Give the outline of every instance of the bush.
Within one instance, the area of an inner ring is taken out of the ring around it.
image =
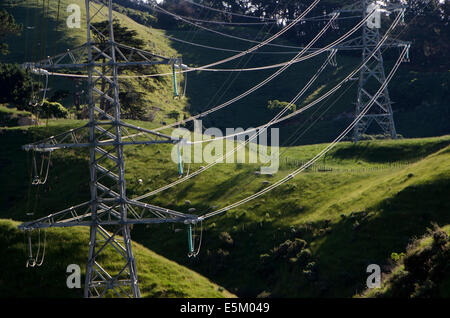
[[[444,250],[446,245],[449,241],[449,237],[447,233],[444,231],[438,228],[436,228],[433,234],[433,238],[432,249],[436,251],[440,251]]]
[[[374,294],[378,297],[441,297],[445,294],[445,282],[449,280],[450,240],[448,234],[436,225],[434,225],[433,229],[429,229],[427,237],[432,237],[432,242],[421,248],[418,241],[410,245],[407,249],[407,254],[401,253],[402,254],[392,253],[391,258],[397,261],[400,268],[383,284],[387,287],[385,293]]]
[[[313,281],[317,280],[317,274],[313,271],[309,270],[305,270],[304,269],[303,274],[308,281]]]
[[[222,242],[227,244],[228,245],[233,245],[234,243],[234,242],[231,236],[228,232],[222,232],[219,234],[219,238]]]
[[[294,241],[288,240],[287,240],[274,249],[273,254],[277,257],[287,258],[294,257],[306,247],[307,243],[305,240],[296,237]]]
[[[300,252],[297,255],[297,262],[301,265],[303,266],[304,265],[310,260],[312,256],[312,252],[308,248],[304,249]]]
[[[60,104],[56,102],[50,102],[46,100],[45,100],[42,105],[39,112],[41,117],[46,118],[52,118],[50,117],[59,118],[67,118],[69,113],[67,109]]]
[[[269,298],[271,297],[271,293],[267,291],[265,291],[261,292],[261,293],[257,295],[257,298]]]

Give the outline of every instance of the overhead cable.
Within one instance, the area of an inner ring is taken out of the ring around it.
[[[292,172],[287,176],[281,179],[275,183],[254,194],[218,210],[200,216],[201,221],[225,212],[255,199],[276,188],[290,180],[303,171],[312,165],[338,144],[354,127],[369,110],[386,87],[396,72],[406,54],[407,47],[405,47],[393,68],[386,79],[377,92],[361,112],[345,130],[330,144],[310,160],[299,168]]]
[[[289,66],[293,63],[297,63],[304,58],[309,57],[315,56],[329,50],[336,45],[343,41],[350,36],[355,32],[364,24],[366,19],[364,19],[349,31],[337,40],[312,54],[302,57],[303,53],[305,53],[318,39],[317,35],[301,52],[301,54],[299,54],[288,62],[277,64],[277,67],[282,67],[281,70],[285,70],[285,66]],[[227,106],[232,103],[240,99],[248,94],[248,92],[256,90],[255,86],[246,92],[238,96],[233,99],[206,111],[178,122],[166,125],[154,130],[157,131],[168,128],[178,126],[176,125],[184,124],[188,122],[205,116],[222,108]],[[265,85],[266,81],[271,81],[271,76],[256,86],[261,84]],[[328,29],[330,22],[329,22],[321,32]],[[337,14],[330,20],[332,24],[333,18],[337,18]],[[273,74],[273,75],[280,72],[280,70]]]
[[[263,16],[259,17],[242,14],[237,13],[218,9],[203,5],[204,4],[197,3],[193,1],[187,0],[182,0],[184,1],[199,7],[203,8],[228,15],[241,17],[243,18],[256,19],[262,21],[271,21],[275,23],[281,20],[288,22],[292,22],[292,19],[284,19],[268,18]],[[325,19],[328,20],[330,16],[330,14],[325,14],[323,15],[314,17],[306,18],[305,21],[320,21]],[[359,16],[355,16],[351,17],[341,17],[340,19],[350,18],[361,17]]]
[[[154,6],[161,12],[171,16],[176,19],[184,22],[188,24],[194,25],[201,29],[227,37],[243,41],[255,43],[260,43],[260,42],[231,35],[215,30],[206,27],[202,25],[183,18],[178,15],[168,11],[156,5]],[[285,28],[289,28],[280,34],[280,35],[284,33],[291,28],[301,20],[303,20],[303,17],[313,9],[317,4],[321,0],[315,0],[309,7],[296,18],[287,26],[281,30],[282,32]],[[282,45],[278,44],[268,44],[268,46],[273,46],[287,48],[299,49],[299,47],[295,46]]]
[[[343,80],[338,84],[326,93],[319,98],[290,115],[280,118],[275,117],[272,124],[278,123],[283,120],[304,111],[309,108],[318,103],[322,100],[329,96],[336,91],[353,76],[362,68],[372,59],[376,52],[384,43],[387,39],[389,34],[395,27],[399,23],[401,16],[401,12],[393,22],[385,34],[380,40],[375,49],[372,53],[368,55],[364,61]],[[205,167],[199,169],[192,173],[188,176],[177,180],[165,186],[159,188],[153,191],[135,198],[135,200],[141,200],[153,195],[157,194],[170,188],[176,185],[188,180],[193,177],[205,171],[233,153],[250,142],[253,137],[253,139],[258,135],[253,135],[244,143],[235,148],[231,151],[225,155]],[[289,105],[281,112],[283,113],[291,106]],[[267,124],[263,125],[268,127]]]

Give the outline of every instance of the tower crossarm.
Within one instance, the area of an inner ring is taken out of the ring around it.
[[[137,272],[131,239],[131,224],[172,223],[176,222],[189,224],[201,221],[200,217],[128,199],[126,190],[125,161],[124,149],[126,145],[169,143],[177,143],[183,140],[175,138],[124,122],[121,118],[121,108],[119,77],[120,67],[141,66],[141,70],[147,72],[144,66],[159,64],[168,64],[175,68],[182,60],[178,58],[168,58],[146,51],[134,48],[114,42],[113,0],[85,0],[87,40],[86,44],[40,62],[25,64],[35,74],[48,76],[54,69],[67,69],[72,68],[85,70],[87,77],[87,108],[89,121],[86,125],[23,147],[24,149],[44,152],[58,149],[82,147],[89,149],[89,183],[90,201],[78,205],[33,221],[22,223],[19,228],[23,230],[57,227],[90,226],[90,239],[84,291],[84,297],[100,297],[113,295],[131,297],[140,297]],[[110,255],[109,251],[113,251],[119,258],[117,265],[113,266],[108,262]],[[106,18],[106,28],[100,28],[93,22]]]
[[[99,132],[94,143],[89,141],[89,129],[93,124],[89,123],[81,127],[73,129],[57,135],[49,137],[40,141],[22,146],[23,149],[28,151],[31,150],[41,152],[47,152],[60,149],[75,148],[81,148],[103,146],[116,146],[120,143],[122,145],[146,145],[167,143],[174,144],[182,141],[183,139],[171,137],[171,136],[140,127],[121,121],[120,125],[123,135],[120,142],[118,142],[114,133],[115,123],[110,121],[99,121],[95,123],[94,128]]]
[[[84,44],[73,49],[69,49],[65,52],[36,62],[26,62],[22,66],[36,72],[41,69],[49,71],[60,69],[85,69],[90,66],[99,67],[111,66],[111,61],[103,62],[103,58],[109,61],[111,53],[111,47],[114,47],[116,58],[114,65],[119,67],[142,66],[156,65],[158,64],[177,65],[181,64],[181,58],[173,57],[167,57],[150,52],[145,50],[139,49],[115,42],[96,43],[92,42],[89,44]],[[93,62],[88,62],[88,48],[92,49],[93,58]]]
[[[373,43],[372,45],[370,43],[364,45],[362,35],[347,41],[343,42],[337,46],[333,48],[343,51],[341,50],[361,50],[368,47],[368,48],[372,47],[376,47],[377,43]],[[387,48],[404,47],[412,44],[410,43],[412,42],[395,39],[389,37],[386,40],[382,45],[381,47],[383,48]]]
[[[127,219],[122,220],[115,210],[120,204],[119,200],[113,199],[98,199],[96,203],[98,207],[95,221],[90,210],[92,202],[88,201],[38,219],[33,221],[25,222],[18,226],[20,230],[27,230],[58,227],[93,226],[140,224],[180,223],[189,224],[196,224],[202,219],[195,215],[188,214],[149,204],[130,200],[126,202],[129,208]]]

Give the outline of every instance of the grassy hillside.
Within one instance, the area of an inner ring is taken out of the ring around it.
[[[13,108],[9,108],[5,106],[1,105],[0,106],[0,127],[11,127],[21,125],[29,125],[33,123],[32,119],[33,117],[31,113],[26,111],[18,111],[17,109]]]
[[[340,144],[315,166],[268,194],[204,223],[200,253],[196,259],[187,257],[187,240],[183,225],[134,226],[131,237],[144,246],[213,280],[239,296],[317,297],[350,297],[365,290],[367,264],[389,265],[391,253],[404,250],[411,241],[423,235],[433,221],[442,227],[450,223],[448,198],[450,194],[450,136],[448,92],[450,73],[417,72],[404,63],[390,86],[397,132],[406,137],[440,137]],[[280,171],[272,176],[257,175],[260,164],[221,164],[184,183],[145,201],[184,212],[194,207],[200,215],[248,196],[287,175],[325,147],[322,143],[332,139],[347,126],[353,115],[357,81],[351,81],[342,90],[303,115],[281,126]],[[0,157],[0,203],[3,209],[0,217],[23,221],[37,218],[89,199],[88,153],[84,150],[69,150],[53,153],[48,183],[37,188],[30,185],[31,156],[20,149],[21,145],[82,125],[86,121],[70,120],[49,120],[49,126],[7,128],[0,130],[0,141],[3,147]],[[171,110],[195,114],[233,98],[271,75],[273,71],[224,73],[210,72],[192,72],[187,75],[187,98],[173,101],[171,78],[136,80],[124,80],[122,87],[144,93],[150,112],[157,110],[154,122],[136,122],[140,127],[155,128]],[[55,35],[56,2],[52,2],[47,20],[40,20],[44,13],[36,0],[2,2],[25,28],[20,39],[9,40],[12,53],[0,61],[20,62],[62,51],[83,43],[85,34],[83,30],[63,28]],[[268,100],[290,101],[315,72],[326,56],[320,56],[291,67],[270,84],[238,102],[203,119],[204,127],[256,127],[267,121],[275,115],[266,109]],[[248,49],[251,45],[190,28],[171,30],[158,30],[142,26],[117,12],[122,25],[136,30],[147,43],[147,49],[169,56],[182,55],[184,64],[203,65],[234,55],[230,52],[209,50],[163,38],[163,34],[207,45],[238,50]],[[135,197],[178,179],[177,164],[170,160],[171,145],[161,145],[156,147],[136,146],[127,148],[125,153],[128,196]],[[360,61],[360,57],[339,53],[337,68],[329,66],[300,103],[304,104],[328,90],[347,75]],[[218,67],[235,68],[267,65],[289,60],[292,55],[252,54]],[[253,39],[263,39],[266,30],[227,28],[222,31]],[[52,79],[50,86],[56,90],[73,86],[70,81]],[[161,291],[151,295],[178,295],[176,291],[161,287]],[[82,0],[61,0],[62,8],[73,2],[85,8]],[[194,171],[205,163],[185,164],[185,171]],[[61,10],[60,26],[65,26],[66,12]],[[200,238],[200,226],[195,230],[197,246]],[[386,57],[386,68],[392,63],[391,57]],[[157,71],[164,72],[168,69],[158,65]]]
[[[0,297],[80,297],[84,294],[82,289],[67,289],[66,284],[67,274],[66,269],[69,264],[79,264],[82,270],[82,285],[84,286],[85,265],[88,252],[89,230],[85,228],[57,229],[46,230],[46,246],[44,262],[41,267],[25,268],[28,247],[25,234],[17,229],[19,222],[10,220],[0,219],[0,254],[8,256],[8,261],[0,263]],[[196,273],[158,255],[139,244],[134,243],[133,248],[137,263],[141,292],[143,297],[220,297],[233,297],[233,295]],[[114,268],[120,261],[119,256],[115,252],[105,253],[110,261],[106,268]],[[33,250],[35,254],[38,247],[38,241],[37,231],[33,235]],[[41,233],[41,254],[42,256],[44,234]]]
[[[168,258],[189,267],[220,284],[239,296],[267,295],[284,297],[313,296],[330,296],[349,297],[364,289],[367,275],[364,270],[369,263],[386,264],[392,252],[403,251],[412,238],[423,235],[433,221],[442,226],[450,223],[448,198],[450,186],[450,137],[362,142],[356,145],[344,142],[327,155],[316,167],[300,175],[290,182],[263,196],[223,215],[203,222],[203,239],[199,256],[195,259],[186,257],[187,240],[183,225],[165,225],[133,228],[132,239]],[[3,130],[0,138],[5,147],[1,160],[0,178],[9,182],[2,182],[0,203],[4,208],[1,217],[22,220],[39,217],[88,199],[88,154],[82,151],[54,152],[48,183],[38,188],[29,186],[29,163],[26,155],[18,146],[36,138],[55,133],[80,124],[74,121],[53,120],[47,128],[10,128]],[[286,175],[325,146],[319,145],[281,148],[280,171],[272,177],[255,175],[260,166],[255,164],[221,164],[180,185],[147,200],[152,203],[187,212],[192,207],[199,213],[204,213],[247,196]],[[157,188],[178,178],[177,165],[170,160],[171,146],[163,145],[157,147],[131,146],[125,151],[128,194],[131,198]],[[191,172],[203,164],[191,164]],[[196,227],[196,239],[198,243],[200,227]],[[34,212],[34,217],[26,216],[27,212]]]
[[[450,89],[450,72],[429,72],[425,70],[419,72],[407,63],[403,63],[389,87],[391,98],[393,102],[394,118],[398,133],[408,138],[436,136],[450,133],[450,126],[445,119],[449,116],[450,108],[447,97]],[[271,82],[254,93],[220,111],[202,118],[206,127],[254,127],[269,121],[275,114],[267,110],[268,100],[290,101],[303,87],[327,57],[323,55],[292,66]],[[294,144],[312,144],[329,141],[347,126],[354,115],[358,81],[350,81],[343,88],[321,103],[302,115],[280,125],[283,141],[292,135],[299,137]],[[194,114],[220,104],[233,98],[259,83],[278,69],[264,71],[223,73],[219,72],[198,72],[188,74],[187,93],[191,101],[190,110]],[[356,55],[340,52],[337,57],[338,67],[328,66],[324,72],[297,105],[297,109],[313,100],[333,87],[360,64],[361,58]],[[194,28],[193,30],[167,30],[167,34],[183,40],[205,45],[236,50],[246,50],[254,44],[219,36],[215,34]],[[172,40],[172,46],[182,53],[185,63],[192,65],[204,65],[233,55],[236,53],[206,49]],[[288,61],[295,55],[289,54],[251,54],[242,58],[217,67],[220,68],[240,68],[264,66]],[[224,28],[219,31],[251,39],[264,39],[266,28],[260,31],[242,28]],[[385,57],[385,67],[387,73],[396,58],[396,50],[391,50]],[[261,52],[290,51],[296,50],[271,47],[265,47]],[[298,43],[282,43],[293,45],[306,45],[299,40]],[[337,38],[335,34],[326,41]]]
[[[171,78],[132,80],[123,80],[122,89],[143,93],[150,113],[156,115],[155,122],[172,120],[164,116],[175,109],[183,114],[195,114],[220,104],[244,92],[276,71],[269,71],[224,73],[212,72],[191,72],[187,74],[187,99],[173,100]],[[390,86],[390,92],[394,105],[394,116],[398,133],[406,137],[425,137],[450,134],[450,127],[446,120],[450,111],[448,100],[450,76],[448,72],[419,72],[404,63]],[[42,21],[42,7],[34,0],[7,1],[3,4],[20,22],[35,29],[25,29],[20,39],[10,39],[11,54],[1,60],[20,62],[63,51],[82,43],[85,36],[83,28],[84,14],[82,18],[82,29],[70,29],[65,27],[66,11],[62,10],[60,16],[60,31],[55,35],[56,1],[50,1],[50,12],[45,14],[50,19]],[[319,56],[310,60],[295,64],[269,84],[238,102],[203,119],[205,127],[254,127],[266,122],[273,117],[273,113],[267,110],[267,101],[277,99],[283,101],[290,101],[315,72],[326,56]],[[141,25],[117,11],[114,15],[120,20],[121,24],[138,31],[140,37],[147,42],[147,49],[169,56],[181,55],[186,65],[204,65],[236,54],[228,51],[212,50],[168,39],[163,36],[171,36],[203,45],[235,50],[245,50],[255,44],[224,37],[191,26],[183,29],[160,30]],[[299,137],[292,144],[311,144],[330,141],[334,136],[344,129],[353,115],[356,96],[357,81],[351,81],[337,93],[309,111],[282,125],[281,133],[284,140],[292,135]],[[337,68],[329,66],[306,95],[298,107],[325,92],[332,87],[358,65],[360,58],[354,54],[338,53]],[[251,54],[217,67],[224,68],[254,67],[289,61],[293,54]],[[261,28],[221,28],[222,32],[260,41],[268,35],[268,26]],[[55,90],[63,88],[72,91],[72,81],[59,79],[52,81],[51,85]],[[62,0],[61,8],[66,8],[69,3],[79,4],[83,13],[84,0]],[[391,52],[385,58],[387,70],[395,58],[395,52]],[[288,48],[267,47],[260,51],[296,51]],[[275,42],[279,44],[306,45],[300,37],[298,43]],[[166,72],[167,68],[158,65],[157,71]],[[330,32],[326,41],[338,36]],[[136,19],[137,9],[130,15]],[[72,102],[70,97],[66,102],[68,107]],[[38,41],[46,45],[38,46]],[[43,29],[51,31],[41,33]],[[117,8],[126,11],[123,7]]]
[[[15,63],[20,63],[40,60],[47,56],[55,55],[85,43],[86,39],[86,31],[85,0],[62,0],[58,21],[58,1],[53,1],[45,2],[45,7],[42,6],[42,2],[33,0],[13,1],[8,0],[2,2],[0,8],[5,8],[13,15],[17,22],[24,26],[20,37],[10,37],[7,41],[11,54],[0,57],[0,62]],[[122,91],[130,91],[143,94],[143,101],[148,107],[148,116],[155,115],[155,121],[167,120],[166,115],[170,112],[176,110],[183,114],[189,102],[187,98],[173,99],[172,77],[135,79],[120,79]],[[136,31],[139,38],[145,41],[145,49],[169,57],[177,56],[181,54],[171,47],[169,41],[161,36],[161,30],[157,31],[139,24],[121,13],[114,12],[114,18],[118,19],[121,25]],[[81,28],[67,28],[66,21],[69,15],[66,11],[68,4],[76,4],[80,6],[81,12]],[[50,79],[49,86],[51,90],[49,95],[58,90],[65,90],[72,94],[74,84],[72,80],[59,77]],[[156,73],[166,73],[172,71],[169,66],[159,65],[154,68]],[[71,96],[65,100],[65,107],[73,107],[73,101]],[[92,22],[100,22],[105,18],[99,13]],[[136,74],[125,70],[120,74],[131,75]],[[81,97],[82,102],[86,102],[86,97]]]
[[[365,285],[365,267],[373,262],[384,264],[391,253],[404,248],[411,238],[422,234],[432,221],[442,225],[449,224],[449,205],[443,198],[448,197],[450,184],[449,137],[440,139],[364,143],[358,148],[345,143],[325,159],[329,168],[337,165],[345,169],[332,172],[310,172],[258,199],[207,222],[202,246],[203,252],[193,268],[211,277],[215,277],[233,291],[241,295],[256,295],[263,292],[276,296],[350,296]],[[213,205],[222,206],[249,195],[264,187],[263,182],[272,183],[289,172],[287,168],[282,169],[274,178],[254,177],[252,168],[234,169],[223,167],[217,171],[208,173],[186,186],[180,186],[178,192],[169,192],[151,201],[160,204],[175,204],[179,208],[185,206],[184,201],[189,199],[197,210],[211,210]],[[164,234],[163,229],[154,228],[155,233],[161,233],[155,249],[172,258],[181,260],[180,251],[173,249],[185,240]],[[298,152],[309,158],[322,145],[298,148]],[[415,159],[416,163],[402,165],[402,156],[389,156],[396,153],[404,153],[404,158]],[[308,251],[296,250],[296,239],[305,240]],[[145,244],[147,240],[145,231],[137,232],[134,237]],[[294,252],[279,255],[279,250],[288,249],[291,245]],[[360,149],[368,148],[365,155]]]

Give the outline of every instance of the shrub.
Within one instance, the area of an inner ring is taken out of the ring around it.
[[[397,253],[393,252],[392,254],[391,252],[391,258],[394,262],[398,262],[399,260],[405,256],[405,253]]]
[[[289,240],[289,239],[284,242],[274,249],[273,254],[277,257],[287,258],[294,257],[307,245],[307,242],[304,240],[296,237],[294,241]]]
[[[305,269],[307,270],[316,271],[317,266],[315,262],[310,262],[306,265]]]
[[[432,249],[436,251],[440,251],[444,249],[446,245],[449,241],[449,237],[447,233],[444,231],[438,228],[434,230],[433,237]]]
[[[427,237],[432,237],[432,243],[420,249],[419,241],[408,246],[406,255],[402,254],[392,253],[391,258],[399,262],[400,269],[390,277],[386,283],[387,288],[385,294],[381,293],[376,296],[401,297],[441,297],[444,289],[445,283],[448,279],[450,252],[450,240],[447,233],[441,229],[437,225],[433,225],[433,229],[429,229]]]
[[[219,239],[223,242],[229,245],[233,245],[234,243],[234,242],[231,236],[228,232],[221,232],[219,235]]]
[[[308,248],[304,249],[297,254],[297,260],[300,265],[304,265],[309,261],[312,256],[312,252]]]
[[[257,271],[260,276],[262,277],[266,277],[270,276],[273,272],[273,264],[271,263],[272,257],[268,254],[261,254],[259,258],[259,263],[257,267]]]
[[[50,117],[59,118],[67,118],[69,113],[68,110],[59,103],[55,102],[50,102],[46,100],[45,100],[42,105],[39,112],[41,117],[46,118],[52,118]]]
[[[263,264],[268,264],[270,262],[270,258],[271,258],[269,254],[262,254],[258,257],[260,258],[260,263]]]
[[[294,242],[292,242],[292,243],[288,250],[289,253],[294,253],[296,254],[306,247],[307,243],[305,240],[299,238],[295,238]]]
[[[267,291],[265,291],[261,292],[261,293],[257,295],[257,298],[269,298],[271,297],[271,293]]]
[[[308,281],[315,281],[317,279],[317,275],[314,271],[308,270],[303,270],[303,274]]]

